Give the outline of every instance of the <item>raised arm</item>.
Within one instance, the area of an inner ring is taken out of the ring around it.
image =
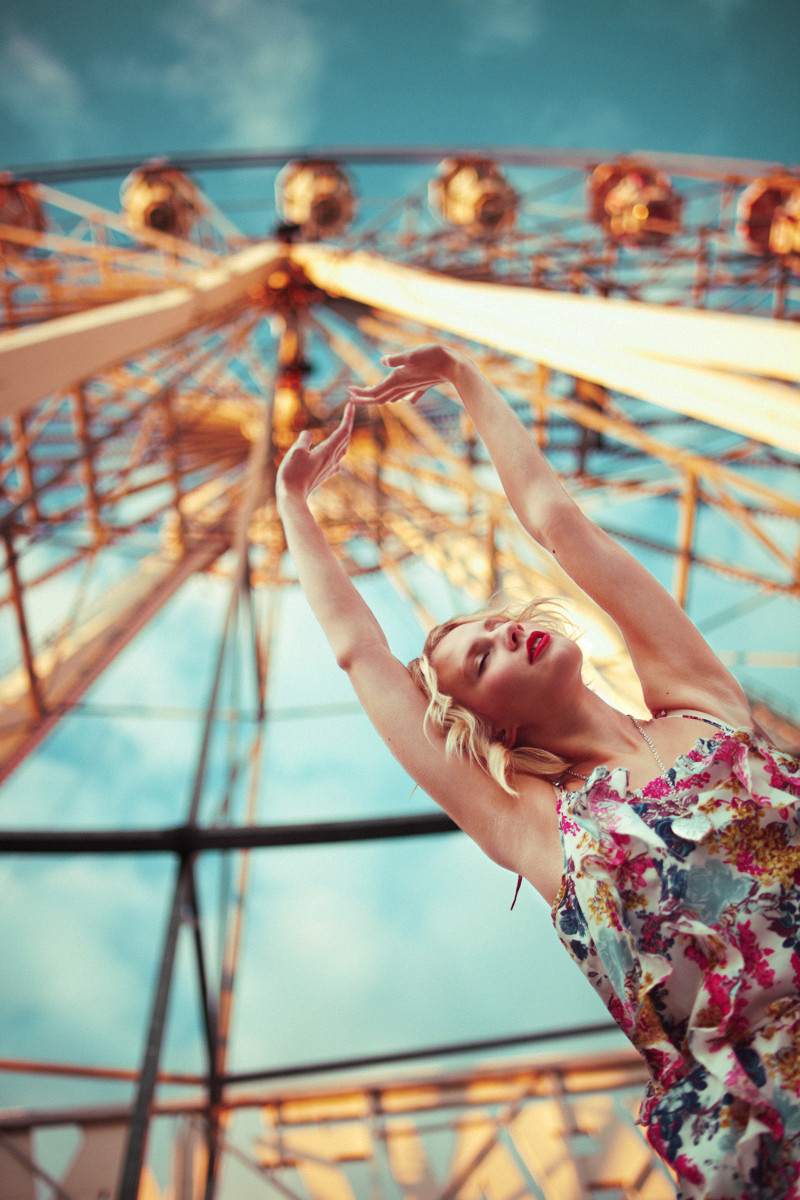
[[[446,383],[453,385],[479,433],[497,470],[506,494],[522,524],[537,541],[542,541],[551,517],[566,504],[572,503],[544,457],[535,445],[524,426],[497,390],[482,374],[470,359],[449,347],[434,344],[419,347],[411,351],[388,356],[383,359],[384,364],[393,369],[390,375],[374,388],[351,386],[350,391],[358,403],[381,403],[404,399],[416,402],[430,387]]]
[[[277,476],[276,495],[288,543],[304,593],[330,644],[340,667],[346,670],[366,714],[398,761],[429,795],[472,837],[491,858],[509,869],[522,872],[537,886],[536,822],[518,797],[509,796],[483,771],[474,764],[446,758],[442,741],[428,738],[422,728],[426,702],[404,665],[393,656],[378,622],[332,553],[308,505],[310,491],[333,475],[346,451],[353,422],[353,408],[350,404],[337,431],[314,449],[310,432],[303,432],[284,458]],[[533,784],[550,798],[550,786],[532,780]]]
[[[354,406],[348,405],[340,425],[326,441],[313,449],[311,431],[302,432],[281,463],[276,482],[276,497],[289,549],[295,564],[303,591],[329,642],[339,665],[346,670],[358,649],[367,646],[388,646],[383,632],[374,616],[334,557],[308,505],[308,498],[313,490],[336,472],[348,446],[353,423]]]
[[[581,513],[512,409],[468,357],[443,345],[428,345],[383,359],[392,372],[376,387],[350,389],[358,403],[380,403],[403,399],[416,402],[431,385],[452,383],[483,440],[520,522],[535,540],[548,549],[576,583],[616,621],[624,637],[651,711],[685,707],[705,710],[736,724],[749,722],[748,708],[742,690],[671,596],[637,560]]]

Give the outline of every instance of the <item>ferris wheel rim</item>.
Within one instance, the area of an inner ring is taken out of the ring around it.
[[[507,166],[588,170],[609,159],[646,160],[652,165],[686,177],[712,178],[740,184],[773,172],[800,173],[800,163],[668,152],[642,149],[531,147],[494,145],[442,144],[423,146],[332,145],[320,144],[261,150],[181,151],[152,156],[136,155],[131,156],[13,164],[0,170],[0,179],[6,182],[29,180],[52,183],[115,177],[140,168],[143,164],[169,166],[184,170],[220,170],[255,167],[280,167],[290,160],[309,161],[323,158],[371,165],[434,164],[446,158],[466,156],[486,158]]]

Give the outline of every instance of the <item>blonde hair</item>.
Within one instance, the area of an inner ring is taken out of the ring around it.
[[[481,767],[509,794],[517,794],[511,782],[516,774],[527,774],[552,779],[561,776],[569,764],[563,758],[542,748],[528,747],[509,749],[501,743],[485,720],[441,690],[431,656],[437,645],[448,632],[466,623],[497,617],[510,620],[528,620],[535,616],[537,624],[542,629],[572,637],[577,633],[557,600],[545,598],[523,603],[510,602],[475,613],[458,616],[433,628],[428,634],[421,655],[408,664],[412,679],[429,700],[424,719],[425,730],[432,729],[444,736],[446,754],[468,759]]]

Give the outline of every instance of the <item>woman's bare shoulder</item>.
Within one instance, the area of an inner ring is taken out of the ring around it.
[[[753,729],[756,723],[746,696],[738,684],[733,681],[730,686],[714,688],[687,687],[676,684],[671,689],[666,702],[653,711],[653,717],[692,717],[720,723],[736,728]]]

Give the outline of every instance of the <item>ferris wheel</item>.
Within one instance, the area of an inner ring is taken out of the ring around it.
[[[279,457],[303,429],[331,429],[350,381],[375,382],[381,355],[433,340],[452,341],[468,352],[512,402],[578,502],[633,548],[675,593],[749,691],[760,723],[782,745],[800,747],[799,657],[791,631],[800,595],[800,170],[771,164],[636,153],[612,156],[572,151],[330,150],[318,154],[199,156],[152,162],[54,165],[0,178],[2,525],[5,559],[0,778],[8,777],[191,578],[206,572],[228,589],[190,801],[183,823],[165,831],[6,830],[3,854],[160,852],[176,856],[176,880],[134,1103],[94,1124],[83,1113],[84,1160],[54,1185],[68,1196],[83,1171],[104,1171],[122,1199],[161,1194],[153,1176],[143,1173],[148,1127],[156,1111],[185,1117],[172,1179],[174,1196],[213,1196],[238,1101],[226,1057],[250,850],[259,846],[447,831],[447,821],[258,826],[256,800],[273,648],[280,637],[279,595],[293,583],[272,486]],[[360,410],[344,469],[314,498],[328,540],[354,577],[382,577],[427,626],[454,609],[476,607],[498,591],[564,596],[584,630],[587,662],[598,687],[622,707],[642,704],[618,632],[542,551],[522,536],[471,427],[447,393],[429,393],[417,406]],[[572,1192],[589,1195],[586,1173],[613,1170],[620,1103],[608,1096],[635,1081],[638,1068],[628,1059],[598,1064],[596,1085],[583,1087],[576,1067],[484,1072],[481,1116],[458,1126],[471,1103],[469,1079],[439,1076],[431,1111],[449,1107],[459,1129],[469,1126],[446,1170],[425,1176],[431,1195],[502,1195],[510,1179],[548,1195],[542,1146],[563,1155]],[[284,1195],[349,1197],[362,1194],[349,1176],[371,1162],[371,1195],[410,1197],[426,1154],[425,1107],[409,1085],[405,1099],[386,1088],[303,1093],[295,1113],[286,1100],[257,1098],[268,1114],[257,1164],[270,1187]],[[207,850],[237,851],[238,881],[226,917],[219,982],[210,981],[200,932],[195,936],[208,1070],[195,1080],[203,1101],[156,1107],[155,1098],[169,984],[182,926],[200,926],[194,859]],[[255,714],[245,745],[225,777],[218,815],[209,823],[201,806],[231,658],[246,657]],[[30,1139],[37,1122],[0,1115],[0,1173],[33,1198],[34,1178],[44,1178]],[[641,1143],[630,1158],[629,1195],[668,1195]],[[594,1124],[601,1145],[583,1160],[576,1148],[565,1150],[569,1122]],[[381,1140],[390,1184],[376,1175],[374,1143]]]

